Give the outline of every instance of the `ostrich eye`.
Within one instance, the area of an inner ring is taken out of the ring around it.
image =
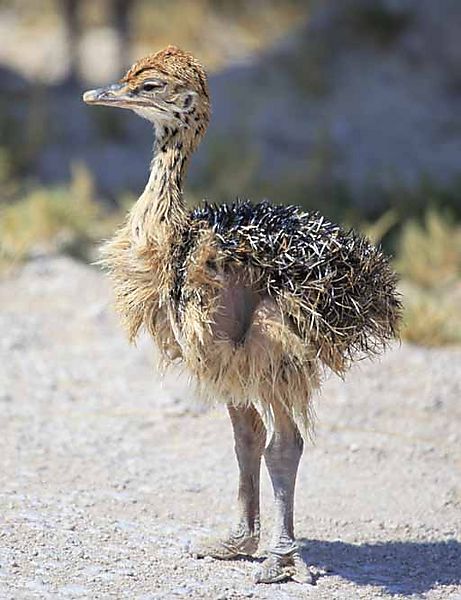
[[[165,86],[164,85],[164,84],[160,82],[150,81],[146,81],[142,86],[142,90],[146,92],[149,92],[160,89]]]

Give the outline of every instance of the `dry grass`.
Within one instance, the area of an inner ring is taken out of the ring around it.
[[[457,344],[461,344],[461,317],[459,308],[461,297],[461,290],[458,283],[458,293],[452,289],[452,294],[435,290],[429,291],[405,283],[402,287],[405,308],[402,338],[413,343],[431,347]]]
[[[371,241],[374,244],[380,244],[383,239],[396,224],[398,223],[399,217],[395,210],[389,210],[384,213],[377,219],[374,222],[362,224],[359,228]]]
[[[426,214],[422,224],[414,220],[409,221],[403,229],[399,242],[397,266],[403,277],[426,289],[437,289],[454,284],[461,276],[461,226],[442,213],[430,209]]]
[[[108,218],[102,218],[101,207],[94,201],[93,186],[89,174],[83,167],[75,166],[69,187],[37,188],[16,202],[2,206],[0,210],[0,266],[2,270],[11,268],[38,253],[65,252],[84,259],[88,258],[92,243],[108,231]]]
[[[402,226],[395,249],[395,266],[401,276],[401,289],[404,307],[403,339],[417,344],[436,346],[461,343],[461,226],[439,211],[429,210],[423,221],[411,220]],[[4,206],[0,211],[0,268],[9,269],[29,258],[38,252],[65,252],[86,260],[92,257],[92,252],[101,239],[108,236],[122,220],[125,209],[109,215],[94,199],[94,191],[91,179],[87,171],[81,167],[76,167],[69,188],[37,188],[19,201]],[[390,210],[373,223],[365,224],[360,228],[377,244],[397,224],[398,216]]]
[[[429,209],[422,220],[413,218],[401,225],[395,247],[394,265],[401,278],[400,289],[403,299],[404,313],[401,334],[403,340],[427,346],[441,346],[461,343],[461,225],[440,210]],[[397,210],[389,210],[372,223],[362,223],[359,228],[375,243],[380,243],[398,224],[400,219]]]
[[[402,288],[405,310],[402,337],[411,342],[432,346],[461,343],[461,226],[439,212],[429,210],[422,224],[412,220],[403,227],[397,251],[396,266],[402,277]]]

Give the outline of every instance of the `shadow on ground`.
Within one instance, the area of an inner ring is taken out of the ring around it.
[[[437,585],[459,585],[461,581],[461,543],[455,540],[435,542],[390,542],[361,544],[351,544],[338,541],[325,541],[301,539],[300,543],[303,555],[308,564],[327,570],[327,575],[336,575],[359,585],[381,586],[387,593],[404,595],[421,594],[428,591]]]

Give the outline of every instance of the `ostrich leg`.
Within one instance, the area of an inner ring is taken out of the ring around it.
[[[269,444],[264,452],[264,456],[273,487],[275,510],[275,524],[268,558],[262,564],[256,575],[256,583],[270,583],[289,578],[299,582],[312,583],[312,577],[307,566],[303,560],[294,539],[293,515],[295,482],[299,463],[303,449],[303,440],[296,425],[282,407],[274,405],[274,432]]]
[[[265,445],[266,431],[263,422],[256,409],[252,405],[243,408],[227,405],[233,428],[235,443],[235,451],[239,467],[238,510],[238,517],[236,525],[231,529],[229,536],[223,539],[205,540],[193,551],[198,557],[209,556],[221,559],[228,559],[241,555],[251,555],[257,550],[260,533],[260,519],[259,515],[260,505],[259,497],[260,471],[261,460]]]

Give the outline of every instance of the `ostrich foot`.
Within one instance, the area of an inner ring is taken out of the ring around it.
[[[193,549],[192,553],[199,558],[203,558],[207,556],[223,560],[230,559],[244,555],[251,556],[256,552],[259,542],[259,534],[250,534],[246,532],[232,532],[227,538],[221,539],[212,538],[203,540]]]
[[[289,579],[299,583],[303,583],[314,584],[314,578],[307,565],[303,559],[298,549],[295,549],[285,554],[270,552],[269,556],[264,560],[257,572],[255,578],[255,583],[274,583]]]

